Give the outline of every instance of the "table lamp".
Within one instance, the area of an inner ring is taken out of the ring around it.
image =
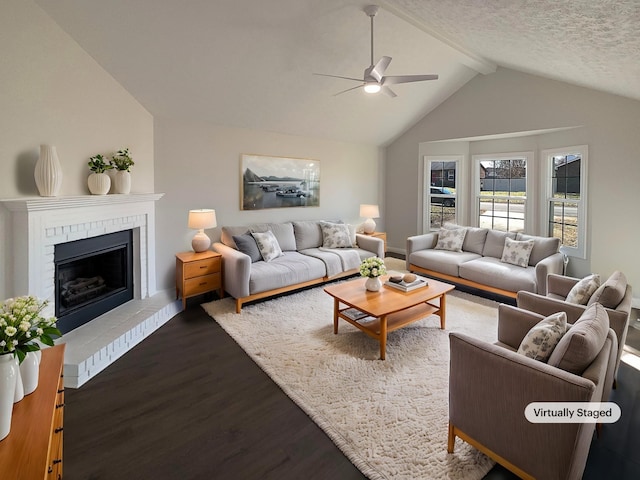
[[[213,228],[217,226],[215,210],[211,209],[198,209],[189,211],[188,224],[189,228],[198,230],[192,241],[192,247],[195,252],[204,252],[211,246],[211,239],[204,233],[204,229],[209,228]]]
[[[366,219],[362,226],[364,233],[369,234],[374,233],[376,225],[373,218],[378,218],[380,217],[378,205],[360,204],[360,217],[366,218]]]

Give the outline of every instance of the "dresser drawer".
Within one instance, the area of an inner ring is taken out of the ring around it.
[[[220,288],[221,284],[221,275],[220,272],[195,278],[192,278],[185,281],[183,296],[187,296],[194,295],[211,291]]]
[[[206,259],[190,262],[184,265],[184,278],[189,279],[215,273],[220,272],[220,267],[221,265],[220,258],[209,258],[211,259]]]

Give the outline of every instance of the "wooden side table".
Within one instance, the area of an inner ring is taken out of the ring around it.
[[[183,311],[186,307],[186,299],[193,296],[217,290],[221,299],[224,293],[221,271],[222,263],[222,258],[221,254],[211,251],[201,252],[202,253],[188,252],[184,252],[176,254],[176,295],[178,299],[182,295]]]
[[[387,237],[386,232],[374,232],[370,234],[365,234],[373,237],[382,239],[384,243],[384,251],[386,255],[387,249]]]
[[[62,374],[65,344],[60,344],[54,347],[43,349],[39,371],[39,382],[35,391],[14,405],[11,430],[8,436],[0,442],[0,478],[20,480],[51,479],[61,479],[63,471],[62,463],[64,392]]]

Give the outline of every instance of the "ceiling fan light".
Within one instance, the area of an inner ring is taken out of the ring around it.
[[[369,82],[364,85],[364,89],[366,93],[370,93],[372,94],[380,92],[381,88],[381,87],[378,83],[374,82]]]

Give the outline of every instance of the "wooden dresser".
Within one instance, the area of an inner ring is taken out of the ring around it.
[[[221,273],[222,261],[221,254],[211,251],[206,251],[201,253],[189,252],[185,252],[176,254],[176,294],[179,299],[182,295],[183,310],[186,308],[186,299],[193,296],[217,290],[221,299],[223,295],[222,277]]]
[[[23,480],[50,479],[62,479],[64,389],[62,375],[65,344],[54,347],[43,349],[39,373],[39,381],[37,389],[14,406],[10,434],[0,442],[0,479]]]

